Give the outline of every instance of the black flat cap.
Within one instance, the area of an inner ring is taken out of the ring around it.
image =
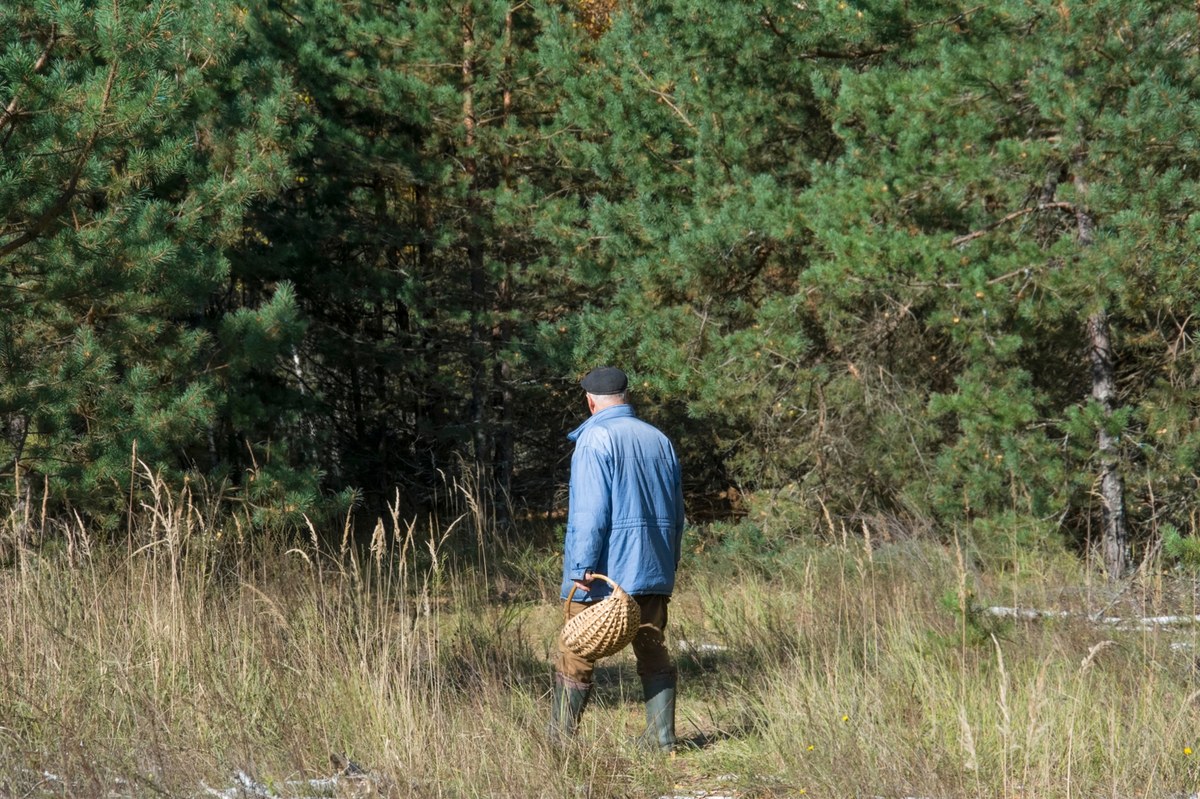
[[[605,366],[594,369],[581,380],[580,385],[587,393],[595,395],[603,395],[620,394],[626,390],[628,383],[627,375],[621,370],[614,367]]]

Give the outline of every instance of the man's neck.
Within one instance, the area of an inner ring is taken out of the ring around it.
[[[590,399],[591,412],[593,415],[603,410],[621,405],[628,404],[624,398],[618,397],[592,396]]]

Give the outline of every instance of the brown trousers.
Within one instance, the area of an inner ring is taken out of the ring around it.
[[[632,647],[637,663],[637,673],[642,679],[675,674],[675,668],[665,641],[664,632],[667,622],[667,610],[670,597],[663,595],[634,595],[640,609],[641,625],[632,642]],[[571,682],[581,686],[592,685],[595,661],[585,659],[565,648],[560,638],[555,663],[556,671]],[[571,602],[567,616],[572,617],[587,608],[590,603]]]

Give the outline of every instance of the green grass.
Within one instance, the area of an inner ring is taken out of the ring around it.
[[[1082,617],[1005,623],[982,610],[993,603],[1134,616],[1196,611],[1192,581],[1150,572],[1120,590],[1096,582],[1070,557],[1031,558],[1020,577],[978,575],[954,549],[911,541],[866,551],[850,542],[834,546],[793,542],[768,565],[758,559],[743,568],[726,553],[690,553],[671,610],[670,637],[695,645],[680,653],[679,734],[703,745],[672,757],[641,753],[630,744],[643,722],[639,687],[628,652],[602,663],[577,747],[557,752],[543,740],[550,685],[549,658],[559,622],[556,553],[548,546],[469,543],[459,555],[450,526],[405,526],[362,547],[298,542],[239,541],[237,526],[185,497],[161,500],[120,546],[100,546],[75,528],[64,546],[23,549],[0,572],[0,792],[9,796],[203,795],[205,785],[224,790],[239,770],[282,795],[313,794],[299,782],[333,775],[330,754],[343,754],[370,769],[382,795],[458,797],[649,797],[700,790],[741,796],[1170,797],[1199,789],[1200,715],[1194,629],[1138,632],[1093,623]]]

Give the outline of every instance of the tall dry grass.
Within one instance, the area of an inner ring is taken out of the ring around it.
[[[368,542],[355,543],[348,527],[329,543],[314,530],[298,540],[252,538],[228,510],[151,481],[151,493],[127,541],[100,546],[80,524],[59,532],[57,545],[18,548],[0,577],[0,794],[89,796],[158,793],[193,795],[234,785],[239,770],[276,794],[312,795],[302,781],[336,773],[332,759],[350,758],[377,777],[371,788],[395,796],[562,796],[583,784],[616,796],[642,771],[614,737],[591,744],[592,763],[563,758],[544,743],[542,731],[549,680],[547,654],[556,623],[552,603],[496,599],[474,559],[461,562],[449,543],[467,517],[421,526],[394,517],[379,524]]]
[[[1181,796],[1197,790],[1200,741],[1194,631],[1127,630],[1089,620],[1085,611],[1132,615],[1195,610],[1194,585],[1148,572],[1121,593],[1108,593],[1068,559],[1016,584],[975,573],[954,550],[915,542],[885,547],[797,545],[764,568],[705,554],[688,556],[668,629],[681,648],[680,734],[700,746],[671,759],[638,752],[629,742],[642,725],[639,689],[628,652],[603,663],[577,746],[562,753],[545,744],[550,652],[560,623],[554,549],[489,544],[481,506],[466,501],[444,520],[404,522],[398,509],[358,544],[348,530],[307,531],[298,538],[256,538],[222,503],[148,481],[147,499],[126,540],[102,545],[80,524],[47,535],[48,544],[16,547],[0,579],[0,794],[78,796],[200,795],[229,788],[240,770],[274,796],[321,796],[342,755],[371,770],[369,790],[391,796],[648,797],[699,791],[747,796],[920,796],[924,797]],[[1072,609],[1078,616],[1006,623],[982,610],[992,602]]]
[[[757,674],[746,693],[757,714],[752,744],[731,770],[771,775],[782,782],[778,795],[952,797],[1188,797],[1200,789],[1200,718],[1195,625],[1141,628],[1112,621],[1168,613],[1196,614],[1193,579],[1146,575],[1117,590],[1091,584],[1079,564],[1064,559],[1061,572],[1018,587],[971,572],[953,550],[904,544],[874,552],[835,549],[814,552],[769,580],[743,574],[735,585],[694,584],[709,623]],[[988,612],[981,595],[1001,595],[1024,606],[1071,611],[1060,617],[1010,623]]]

